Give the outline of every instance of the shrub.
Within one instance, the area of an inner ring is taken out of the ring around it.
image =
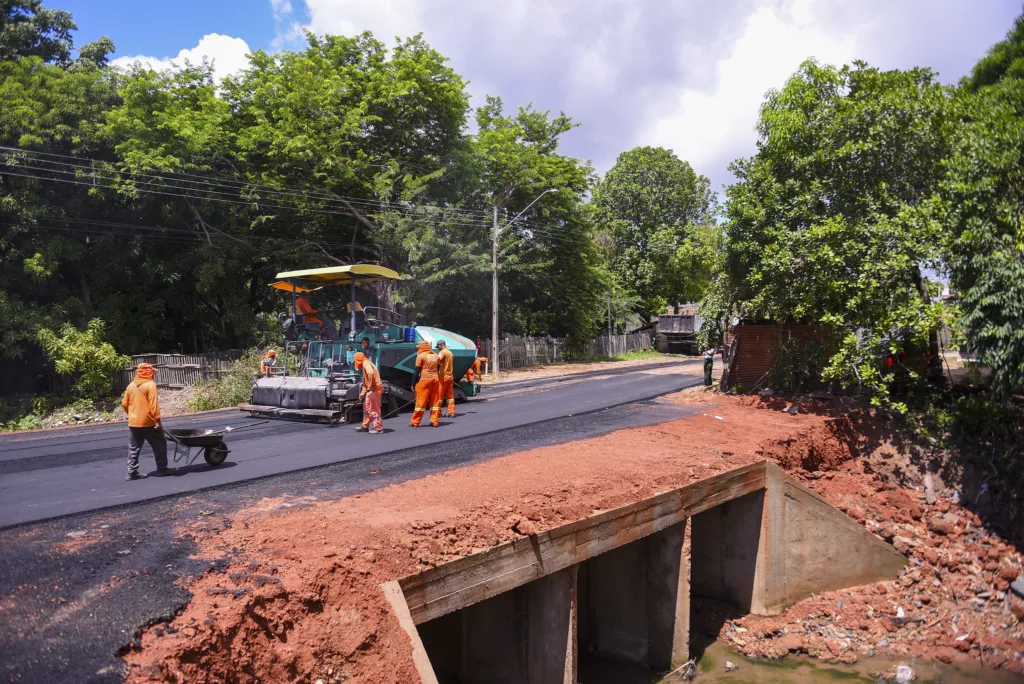
[[[44,327],[36,331],[37,339],[49,360],[53,362],[57,372],[75,377],[72,390],[84,398],[101,398],[111,394],[113,385],[113,373],[126,367],[130,362],[130,356],[118,354],[112,345],[104,341],[105,324],[102,319],[97,318],[90,321],[83,331],[70,324],[66,324],[57,332]]]
[[[194,386],[195,392],[187,402],[187,408],[191,411],[203,411],[235,406],[250,400],[253,381],[253,376],[259,372],[260,362],[263,353],[258,350],[250,350],[217,379],[197,382]]]

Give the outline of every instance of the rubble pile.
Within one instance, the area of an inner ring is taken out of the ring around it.
[[[1011,590],[1011,584],[1022,574],[1019,550],[986,530],[978,516],[945,497],[899,488],[882,480],[863,460],[850,460],[836,472],[790,472],[858,522],[908,556],[910,563],[895,581],[817,595],[772,618],[750,616],[725,621],[719,637],[751,657],[781,658],[790,653],[804,653],[827,662],[854,663],[860,656],[921,656],[949,664],[973,658],[989,667],[1024,673],[1024,601]]]

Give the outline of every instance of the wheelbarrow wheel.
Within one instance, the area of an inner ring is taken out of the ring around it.
[[[211,466],[219,466],[224,462],[229,451],[223,441],[217,445],[204,448],[204,457],[207,463]]]

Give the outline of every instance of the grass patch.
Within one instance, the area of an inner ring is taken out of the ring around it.
[[[251,350],[232,364],[230,368],[215,379],[201,381],[194,384],[195,392],[186,405],[189,411],[196,412],[236,406],[240,403],[247,403],[251,399],[254,376],[259,373],[261,352]]]

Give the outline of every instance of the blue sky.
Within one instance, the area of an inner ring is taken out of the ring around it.
[[[733,180],[726,167],[734,159],[755,153],[757,111],[766,91],[782,86],[803,60],[812,57],[823,63],[842,64],[858,58],[882,69],[928,66],[938,71],[943,82],[953,83],[966,74],[991,45],[1004,37],[1021,9],[1021,0],[258,0],[47,0],[46,5],[71,11],[79,25],[78,45],[106,34],[114,40],[122,66],[139,59],[157,68],[170,67],[174,61],[213,59],[217,77],[245,68],[248,50],[302,48],[302,30],[349,35],[369,29],[384,41],[419,33],[451,61],[452,67],[466,78],[475,105],[487,94],[501,95],[509,108],[532,103],[538,108],[564,112],[583,124],[565,136],[563,151],[592,162],[601,173],[611,166],[618,154],[641,144],[667,147],[711,179],[716,190]]]
[[[134,55],[141,54],[159,56],[176,55],[181,49],[195,46],[205,34],[216,33],[243,38],[252,49],[269,48],[275,35],[275,21],[270,3],[264,0],[46,0],[44,5],[70,11],[79,27],[75,42],[81,45],[107,34],[114,41],[119,55]]]

